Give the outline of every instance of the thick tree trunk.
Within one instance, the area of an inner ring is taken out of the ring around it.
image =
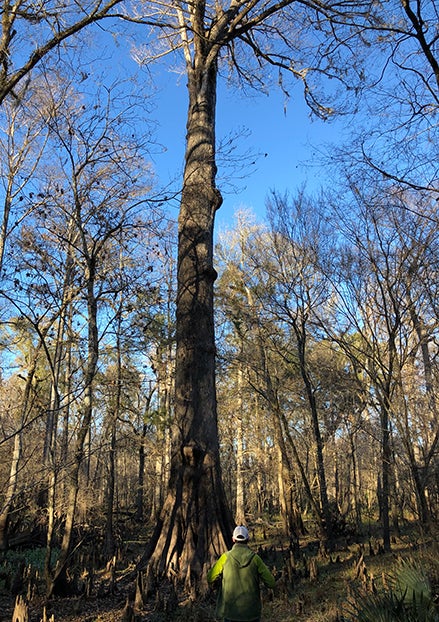
[[[229,545],[232,526],[231,513],[226,502],[220,469],[215,380],[215,348],[213,302],[213,286],[216,275],[213,265],[213,238],[214,216],[222,201],[221,196],[215,185],[215,144],[216,66],[204,67],[198,58],[196,65],[189,72],[189,102],[184,179],[179,217],[177,305],[177,332],[175,398],[175,422],[172,441],[171,472],[167,495],[155,534],[145,555],[153,572],[159,576],[174,576],[192,591],[204,577],[211,563]]]

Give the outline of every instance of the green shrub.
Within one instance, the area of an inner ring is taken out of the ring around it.
[[[428,578],[422,568],[410,561],[404,561],[396,572],[387,577],[388,588],[378,593],[365,594],[357,593],[346,608],[348,619],[357,622],[439,622],[439,615],[437,607],[434,601]]]

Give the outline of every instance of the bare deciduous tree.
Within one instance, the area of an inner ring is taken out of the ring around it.
[[[67,3],[56,0],[39,4],[31,3],[26,0],[18,0],[12,3],[7,0],[2,3],[2,14],[0,44],[0,105],[10,94],[17,104],[24,97],[31,78],[31,72],[45,57],[62,43],[88,26],[108,16],[122,0],[111,0],[107,2],[99,0],[92,2],[86,7],[78,6],[75,2]]]

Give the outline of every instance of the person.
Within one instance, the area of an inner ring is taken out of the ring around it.
[[[232,536],[233,544],[232,549],[222,555],[208,572],[207,577],[208,584],[213,584],[216,580],[221,581],[216,610],[217,615],[223,618],[225,622],[259,622],[262,609],[260,593],[261,581],[269,588],[275,588],[275,578],[259,556],[248,547],[249,533],[245,526],[240,525],[235,528]]]

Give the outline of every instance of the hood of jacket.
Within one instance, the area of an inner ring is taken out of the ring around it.
[[[243,568],[249,565],[255,554],[246,544],[235,544],[229,553],[229,557],[239,566],[237,567]]]

